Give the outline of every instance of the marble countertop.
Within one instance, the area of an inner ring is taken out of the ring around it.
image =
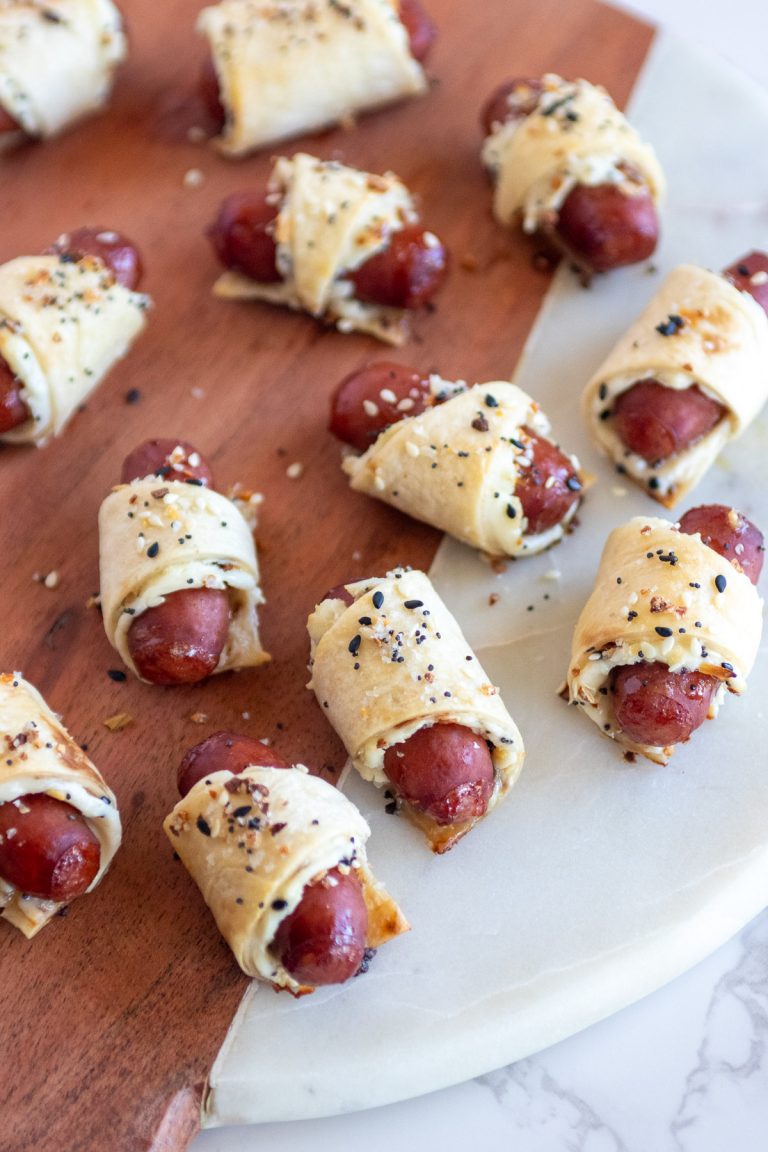
[[[454,1087],[389,1106],[333,1118],[204,1131],[192,1144],[190,1152],[326,1152],[344,1152],[364,1146],[367,1152],[388,1152],[396,1141],[441,1148],[441,1152],[462,1152],[470,1142],[487,1152],[515,1149],[538,1152],[721,1152],[728,1147],[744,1152],[764,1152],[768,1139],[768,914],[764,913],[704,962],[643,1000],[536,1055]],[[721,5],[706,13],[694,0],[679,0],[672,6],[661,0],[638,0],[625,7],[711,49],[768,89],[768,10],[757,0],[730,0],[726,22]]]

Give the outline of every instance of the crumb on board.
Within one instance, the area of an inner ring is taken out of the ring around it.
[[[207,138],[208,134],[202,126],[198,125],[193,125],[188,128],[187,133],[187,140],[191,143],[203,143]]]
[[[55,589],[60,584],[60,573],[55,569],[45,573],[37,572],[33,573],[33,581],[41,584],[48,589]]]
[[[208,722],[209,718],[207,713],[200,711],[195,711],[189,717],[190,721],[196,724],[204,724]]]
[[[488,602],[489,606],[493,606],[499,601],[500,597],[500,593],[496,592],[492,592],[488,597]]]
[[[205,176],[201,169],[197,168],[191,168],[184,174],[183,181],[184,188],[196,188],[201,186],[205,180]]]
[[[100,595],[98,592],[90,595],[85,603],[86,610],[94,607],[99,608],[101,607],[101,602]]]
[[[286,470],[286,474],[289,479],[299,479],[302,475],[304,470],[304,466],[301,462],[297,461],[289,465]]]
[[[128,726],[133,723],[133,716],[129,713],[125,712],[121,712],[108,717],[103,722],[105,727],[112,731],[118,731]]]
[[[202,387],[198,386],[194,386],[191,390],[191,394],[194,399],[200,400],[204,399],[205,395],[205,391]]]

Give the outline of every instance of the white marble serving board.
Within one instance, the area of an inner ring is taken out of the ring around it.
[[[406,909],[414,930],[380,951],[368,975],[343,988],[323,990],[298,1002],[255,985],[246,996],[211,1074],[204,1121],[206,1126],[316,1117],[372,1107],[466,1080],[539,1050],[640,998],[706,956],[768,903],[767,653],[764,641],[746,698],[728,700],[719,715],[664,768],[625,765],[619,749],[555,695],[565,670],[572,626],[590,586],[603,540],[612,526],[637,513],[656,514],[657,506],[614,473],[592,450],[577,414],[580,389],[613,341],[649,297],[666,268],[687,260],[721,268],[753,247],[768,248],[768,97],[741,77],[669,37],[658,37],[631,103],[632,120],[655,144],[670,181],[664,236],[653,275],[643,268],[612,274],[585,292],[567,270],[560,271],[518,371],[517,381],[539,398],[561,439],[599,479],[585,503],[578,531],[555,550],[495,573],[465,548],[443,544],[433,570],[437,585],[462,622],[523,732],[529,757],[521,779],[505,804],[446,857],[430,856],[411,826],[384,813],[382,795],[354,777],[346,790],[372,823],[372,866]],[[768,422],[764,414],[712,470],[689,503],[727,501],[768,527]]]

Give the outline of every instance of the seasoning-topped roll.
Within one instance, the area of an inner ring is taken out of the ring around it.
[[[93,890],[103,877],[121,842],[121,824],[115,797],[99,773],[38,692],[18,673],[0,674],[0,739],[3,748],[0,776],[0,914],[30,939],[73,898]]]
[[[696,485],[727,442],[744,432],[768,399],[768,316],[745,284],[742,290],[724,276],[694,265],[682,265],[671,272],[643,312],[619,340],[585,388],[582,408],[593,436],[609,456],[656,500],[670,508]]]
[[[456,622],[423,572],[397,569],[384,578],[359,581],[335,588],[309,616],[311,687],[329,721],[337,731],[358,773],[378,786],[392,786],[410,819],[422,829],[435,852],[445,852],[508,793],[523,766],[524,748],[519,731]]]
[[[371,830],[354,805],[325,780],[309,775],[305,766],[281,767],[254,765],[233,771],[209,772],[196,781],[163,824],[173,846],[198,886],[243,972],[298,996],[313,991],[316,983],[335,983],[333,958],[324,961],[321,946],[323,911],[306,911],[307,893],[327,885],[332,894],[320,902],[333,907],[334,894],[350,884],[362,906],[343,909],[333,948],[345,952],[345,938],[354,935],[353,925],[361,918],[365,949],[363,971],[372,950],[409,928],[400,910],[369,870],[365,845]],[[304,970],[318,969],[320,980],[294,978],[290,944],[284,940],[285,930],[302,911],[314,924],[315,938],[303,943],[313,958],[304,957]]]
[[[103,108],[110,93],[115,67],[126,55],[126,43],[120,13],[111,0],[51,0],[28,2],[5,0],[0,9],[0,104],[9,123],[0,127],[0,133],[11,139],[15,129],[32,137],[48,137],[57,134],[74,122]]]
[[[266,190],[234,195],[222,204],[219,217],[209,231],[217,256],[227,269],[214,284],[215,295],[236,300],[258,300],[306,312],[344,332],[364,331],[388,343],[399,344],[408,336],[407,313],[427,303],[438,289],[447,270],[447,253],[436,236],[422,228],[408,188],[392,173],[378,175],[301,153],[277,159]]]
[[[362,456],[347,455],[342,463],[352,488],[377,498],[492,556],[520,556],[538,553],[563,538],[578,507],[583,483],[577,460],[563,454],[550,437],[551,424],[534,400],[519,387],[503,380],[468,386],[433,375],[426,380],[398,365],[370,366],[344,381],[335,397],[331,428],[344,440],[363,446],[378,417],[382,429]],[[402,410],[394,410],[394,397],[404,394]],[[353,400],[359,409],[350,436]]]
[[[117,486],[103,502],[99,511],[101,605],[106,635],[127,666],[139,677],[155,683],[194,682],[209,674],[259,665],[270,658],[260,644],[257,607],[263,602],[252,527],[236,502],[206,486],[208,482],[193,473],[206,467],[199,456],[173,441],[155,441],[141,447],[126,462],[124,473],[126,480],[137,460],[142,474],[153,451],[161,464],[158,470]],[[176,613],[192,591],[199,591],[188,614],[170,616],[163,626],[162,646],[171,652],[156,654],[161,625],[142,631],[143,617],[174,603]],[[182,636],[173,639],[173,627],[182,627],[184,640],[189,640],[189,668],[179,667]],[[143,676],[137,665],[138,633],[146,666]],[[200,662],[202,648],[215,654],[209,665]],[[218,601],[212,607],[199,602],[202,592]],[[195,615],[203,613],[199,630],[195,626]],[[218,635],[209,641],[207,634],[212,626]],[[164,635],[170,624],[171,637]],[[253,507],[247,508],[252,521]]]
[[[60,254],[20,257],[0,266],[0,357],[17,387],[24,407],[21,422],[10,426],[0,417],[0,422],[7,430],[0,432],[0,440],[12,443],[33,443],[39,446],[60,433],[72,415],[126,352],[143,328],[150,298],[118,283],[111,267],[100,258],[62,250]]]
[[[484,111],[485,140],[481,157],[494,182],[494,215],[505,227],[520,221],[525,232],[547,235],[587,272],[601,272],[645,259],[654,251],[658,236],[657,210],[666,182],[652,147],[644,143],[605,90],[582,79],[571,82],[551,73],[539,79],[516,79],[502,86],[489,100]]]
[[[762,601],[755,587],[764,551],[761,533],[734,510],[712,505],[689,511],[678,526],[659,518],[636,517],[609,534],[591,594],[576,624],[568,673],[569,698],[607,734],[628,749],[663,765],[675,744],[687,739],[706,717],[715,715],[727,691],[741,695],[758,651],[762,626]],[[625,682],[628,671],[636,682]]]
[[[197,26],[210,42],[219,99],[226,116],[216,145],[227,156],[237,157],[255,149],[349,119],[357,113],[427,91],[427,80],[412,46],[396,0],[355,0],[350,4],[321,0],[227,0],[201,11]]]

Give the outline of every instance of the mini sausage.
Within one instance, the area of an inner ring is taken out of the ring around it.
[[[387,247],[375,253],[348,275],[360,300],[383,306],[411,309],[422,307],[430,301],[442,284],[448,272],[449,262],[447,250],[433,234],[417,226],[410,225],[392,233]],[[262,283],[276,283],[282,279],[277,267],[274,225],[279,209],[263,189],[231,195],[222,204],[216,219],[206,231],[221,265]]]
[[[53,254],[76,260],[87,254],[98,257],[113,271],[116,280],[124,286],[133,289],[138,285],[143,270],[137,247],[118,233],[100,228],[81,228],[60,238],[54,245],[46,249],[44,255]],[[22,383],[12,372],[4,359],[0,358],[0,435],[10,431],[26,422],[32,415],[22,395]]]
[[[723,275],[739,289],[748,293],[758,302],[768,314],[768,254],[758,250],[754,250],[724,270]]]
[[[487,742],[459,723],[439,723],[421,728],[407,739],[388,748],[384,758],[384,770],[398,795],[414,807],[424,812],[439,825],[460,823],[481,818],[485,813],[493,791],[495,778],[493,764]]]
[[[162,603],[143,612],[133,621],[128,632],[128,648],[139,675],[150,682],[161,685],[196,683],[208,677],[217,667],[228,636],[230,616],[229,598],[226,590],[202,587],[179,590],[166,596]],[[212,486],[212,473],[207,463],[190,444],[170,439],[160,439],[146,442],[130,453],[123,465],[120,482],[125,483],[153,474],[203,486]]]
[[[7,432],[20,425],[30,418],[30,411],[22,396],[22,382],[13,373],[6,361],[0,356],[0,434]]]
[[[629,450],[650,463],[660,462],[686,449],[713,430],[726,413],[724,406],[705,394],[695,385],[682,389],[667,388],[651,378],[637,382],[618,396],[613,405],[612,416],[616,433]],[[754,250],[724,270],[723,276],[741,290],[750,294],[768,312],[768,254]]]
[[[381,362],[372,364],[347,376],[336,389],[332,399],[329,427],[331,432],[344,442],[364,452],[385,428],[403,418],[417,416],[432,404],[441,402],[441,397],[432,395],[428,378],[398,363]],[[529,535],[539,534],[562,522],[579,498],[582,484],[572,463],[556,445],[524,427],[521,431],[530,452],[520,456],[519,473],[514,492],[521,501]]]
[[[650,258],[657,245],[659,236],[659,221],[654,200],[642,176],[636,169],[619,165],[627,178],[623,183],[576,184],[563,201],[554,219],[548,221],[545,232],[569,258],[573,259],[588,272],[601,273]],[[536,110],[544,88],[541,81],[528,78],[515,78],[504,83],[489,97],[482,109],[481,118],[485,135],[489,135],[505,124],[525,118]]]
[[[288,762],[268,746],[254,738],[228,731],[218,731],[187,751],[178,768],[177,779],[179,793],[183,798],[199,780],[219,771],[228,771],[235,775],[252,765],[290,769]]]
[[[296,909],[280,923],[270,949],[293,978],[303,984],[314,986],[341,983],[355,975],[365,959],[368,915],[360,883],[353,871],[342,872],[337,868],[332,868],[306,886]],[[228,771],[235,775],[252,765],[292,769],[283,758],[256,739],[222,730],[186,752],[178,770],[179,793],[183,796],[201,779],[218,771]]]
[[[715,677],[694,671],[682,670],[674,673],[662,662],[641,662],[612,669],[609,689],[612,693],[616,722],[624,733],[637,743],[662,747],[686,741],[706,719],[719,682]],[[755,525],[734,510],[722,505],[706,505],[689,510],[679,521],[680,530],[688,534],[700,533],[703,542],[743,571],[755,585],[762,567],[764,551],[763,537]]]
[[[425,63],[431,51],[437,37],[437,28],[419,0],[399,0],[398,6],[400,19],[406,29],[408,36],[411,55],[420,63]]]
[[[54,254],[73,261],[79,260],[86,256],[96,257],[112,271],[117,282],[128,289],[136,290],[144,272],[138,247],[120,233],[110,229],[98,227],[82,227],[61,236],[52,246],[45,250],[45,254]]]
[[[71,805],[45,793],[32,793],[0,805],[0,877],[20,891],[39,898],[65,903],[85,893],[97,875],[100,863],[100,843],[81,813]]]

